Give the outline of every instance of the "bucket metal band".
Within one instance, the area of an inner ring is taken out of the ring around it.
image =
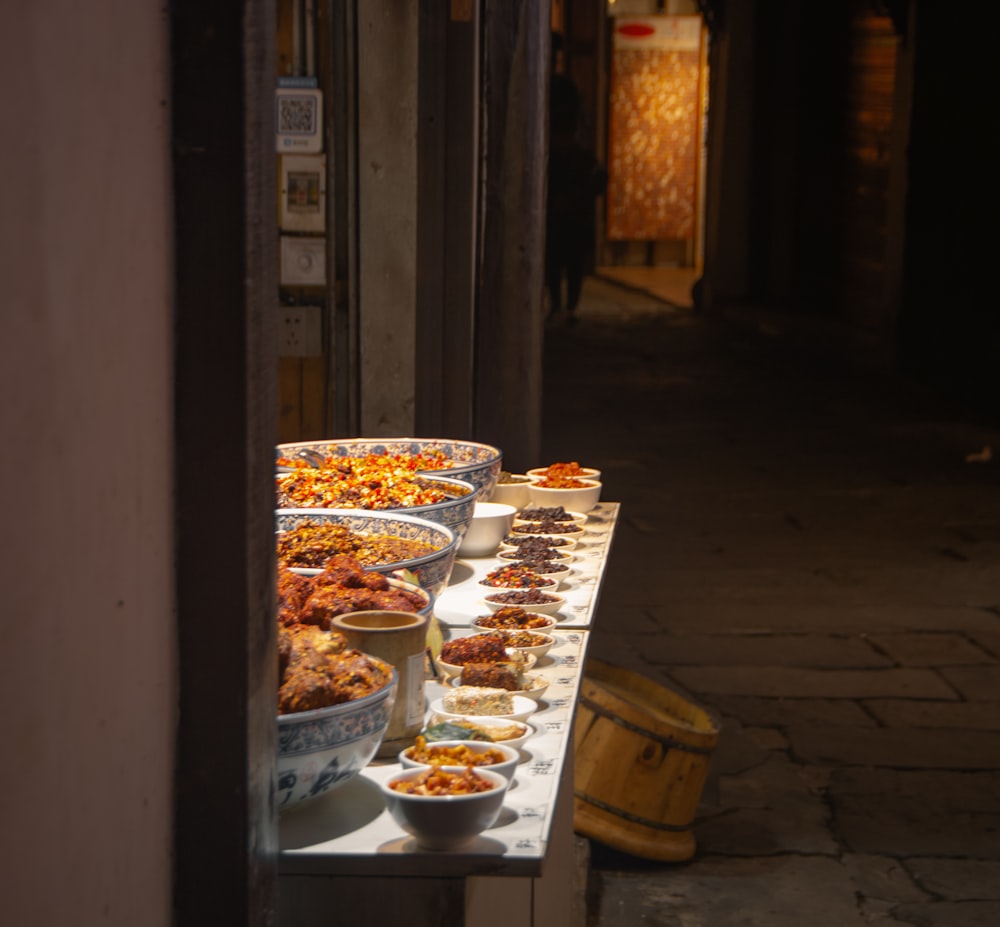
[[[674,738],[658,734],[627,721],[582,694],[579,699],[580,704],[584,705],[595,714],[608,719],[622,728],[641,735],[662,745],[668,749],[677,749],[699,755],[709,755],[713,754],[713,748],[701,747],[685,743]]]
[[[647,818],[630,812],[602,801],[580,790],[573,790],[576,798],[606,812],[626,820],[649,828],[666,832],[686,832],[692,827],[693,820],[685,824],[669,824]]]

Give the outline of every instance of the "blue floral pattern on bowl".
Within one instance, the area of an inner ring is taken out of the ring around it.
[[[279,807],[285,808],[324,793],[350,779],[366,766],[376,754],[386,731],[397,692],[398,676],[393,669],[391,681],[377,691],[362,698],[321,709],[278,716],[278,755],[277,770]]]

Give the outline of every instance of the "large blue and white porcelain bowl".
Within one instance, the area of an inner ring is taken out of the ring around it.
[[[475,486],[478,498],[484,501],[488,499],[496,483],[502,468],[502,451],[496,447],[477,442],[439,438],[359,438],[290,443],[276,445],[276,458],[303,459],[314,462],[330,457],[362,457],[368,455],[406,455],[439,454],[448,459],[448,466],[426,469],[419,472],[466,480]]]
[[[411,515],[443,525],[451,529],[461,541],[472,520],[477,493],[474,485],[466,481],[443,476],[419,474],[419,478],[425,486],[439,491],[445,498],[433,503],[394,507],[374,506],[364,510]],[[298,498],[291,498],[283,490],[283,484],[300,479],[302,474],[323,472],[314,468],[304,468],[303,470],[276,473],[278,508],[313,508],[309,501]],[[341,506],[335,501],[318,497],[315,508],[336,508],[353,509],[359,507],[356,500]]]
[[[447,586],[457,554],[459,543],[458,535],[450,527],[431,520],[397,512],[385,512],[350,509],[325,509],[295,508],[276,510],[276,530],[279,534],[311,523],[342,526],[361,535],[384,536],[421,542],[436,548],[433,552],[407,559],[373,565],[366,565],[366,569],[388,575],[406,571],[415,575],[421,587],[437,598]],[[318,568],[296,568],[296,572],[313,575],[322,571]]]
[[[278,716],[277,803],[281,810],[330,791],[353,778],[373,759],[383,739],[397,692],[398,676],[393,668],[390,681],[377,691],[361,698],[325,708]]]

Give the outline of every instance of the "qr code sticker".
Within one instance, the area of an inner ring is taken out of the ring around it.
[[[278,133],[285,135],[314,135],[317,130],[317,101],[315,96],[307,95],[298,96],[282,95],[277,98],[278,112],[277,117]]]

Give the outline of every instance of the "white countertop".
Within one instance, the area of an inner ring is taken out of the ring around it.
[[[557,642],[531,671],[548,679],[549,687],[529,721],[538,731],[523,744],[521,761],[497,823],[458,852],[424,851],[389,816],[377,784],[401,770],[397,761],[375,760],[356,777],[332,791],[281,813],[279,832],[279,869],[282,874],[448,877],[483,875],[538,876],[545,856],[567,751],[572,749],[572,720],[592,621],[619,508],[618,503],[600,503],[586,523],[587,533],[574,549],[573,571],[557,591],[568,599],[553,633]],[[502,561],[494,557],[457,560],[452,581],[436,602],[435,611],[446,638],[471,633],[470,622],[486,610],[478,580]],[[427,704],[445,691],[439,682],[428,680],[425,685]]]
[[[584,534],[572,550],[571,573],[555,592],[566,597],[566,606],[557,616],[560,628],[589,628],[592,621],[612,539],[619,512],[619,503],[601,502],[589,513]],[[443,627],[468,627],[476,616],[489,613],[489,609],[481,600],[490,591],[478,583],[486,574],[503,562],[495,557],[456,560],[448,587],[435,604],[435,614]]]

